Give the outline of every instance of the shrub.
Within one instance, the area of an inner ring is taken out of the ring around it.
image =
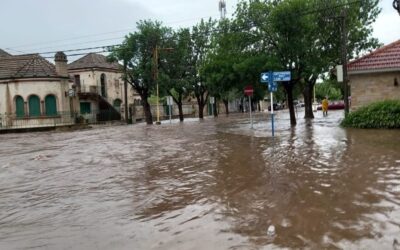
[[[345,127],[362,128],[382,128],[391,129],[400,128],[400,100],[385,100],[387,101],[376,102],[361,108],[355,111],[350,113],[340,124]]]

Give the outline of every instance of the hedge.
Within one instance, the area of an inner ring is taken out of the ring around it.
[[[341,123],[342,127],[363,128],[376,128],[393,129],[400,128],[400,100],[387,100],[385,101],[378,102],[362,107],[355,111],[348,114],[348,115]]]

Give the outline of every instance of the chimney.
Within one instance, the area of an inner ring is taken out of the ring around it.
[[[57,52],[55,55],[55,61],[56,71],[58,75],[63,77],[67,77],[69,76],[68,73],[67,60],[67,56],[62,52]]]

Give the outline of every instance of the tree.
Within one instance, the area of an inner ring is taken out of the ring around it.
[[[145,21],[139,21],[137,24],[137,31],[128,35],[120,46],[111,49],[110,59],[126,62],[126,68],[124,71],[124,77],[127,81],[141,97],[141,101],[145,115],[146,124],[152,124],[153,120],[150,106],[148,99],[151,94],[155,89],[157,78],[156,76],[158,69],[155,68],[158,63],[153,60],[157,47],[162,47],[165,39],[171,34],[171,29],[162,26],[161,22]]]
[[[162,70],[160,76],[161,87],[166,91],[168,95],[172,96],[174,101],[177,105],[179,110],[179,118],[182,123],[184,120],[182,104],[183,105],[183,99],[189,96],[191,87],[194,83],[190,76],[191,60],[191,48],[192,44],[190,30],[188,29],[182,29],[173,33],[173,37],[166,42],[166,46],[172,49],[172,52],[165,55],[165,60],[161,62],[160,66]]]
[[[216,22],[210,19],[207,21],[201,20],[200,23],[193,27],[192,32],[192,56],[190,66],[190,77],[193,83],[192,89],[197,101],[199,110],[199,118],[202,119],[204,118],[204,108],[206,104],[209,95],[205,72],[204,70],[210,47],[211,41],[211,34],[213,31]]]
[[[315,88],[316,94],[316,98],[319,100],[321,100],[325,98],[325,96],[332,100],[341,100],[343,97],[340,87],[336,81],[332,80],[327,80],[322,83],[316,84],[316,90]]]
[[[376,39],[371,38],[371,25],[379,11],[377,7],[377,0],[356,1],[352,2],[341,0],[322,0],[317,2],[305,0],[279,0],[271,1],[251,0],[247,2],[241,1],[237,8],[236,17],[243,26],[251,24],[252,28],[248,31],[259,40],[254,42],[252,49],[262,47],[267,50],[270,60],[268,68],[275,70],[287,70],[292,72],[292,81],[282,83],[287,94],[287,99],[289,107],[291,124],[295,126],[296,122],[293,104],[293,87],[303,82],[304,86],[303,94],[305,98],[306,108],[305,118],[312,118],[312,95],[313,87],[320,74],[328,71],[340,61],[340,32],[337,20],[344,7],[347,11],[348,35],[348,52],[350,58],[362,51],[373,48],[378,44]]]
[[[305,106],[305,118],[313,118],[312,105],[313,88],[319,75],[332,70],[337,64],[341,64],[341,50],[343,45],[341,41],[341,35],[345,35],[348,39],[347,48],[347,58],[351,59],[363,53],[367,50],[373,49],[379,46],[378,40],[372,37],[372,25],[380,11],[377,0],[354,1],[350,3],[340,0],[330,1],[320,1],[318,5],[312,5],[310,8],[322,10],[317,12],[311,12],[308,14],[315,25],[314,30],[311,34],[310,39],[313,43],[309,47],[309,52],[305,58],[305,69],[303,75],[304,80],[306,84],[303,91]],[[344,17],[346,20],[346,34],[342,34],[341,26]],[[347,16],[342,16],[345,10]]]

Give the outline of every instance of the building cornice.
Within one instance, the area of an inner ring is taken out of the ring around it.
[[[122,71],[117,69],[104,68],[98,67],[90,67],[88,68],[83,68],[69,69],[68,72],[70,73],[74,73],[90,71],[98,71],[107,72],[118,73],[122,73]]]
[[[39,77],[35,78],[29,77],[31,78],[26,77],[28,78],[8,78],[0,79],[0,84],[10,83],[21,82],[41,82],[45,81],[50,82],[58,82],[63,80],[67,80],[70,82],[74,82],[68,77]]]

